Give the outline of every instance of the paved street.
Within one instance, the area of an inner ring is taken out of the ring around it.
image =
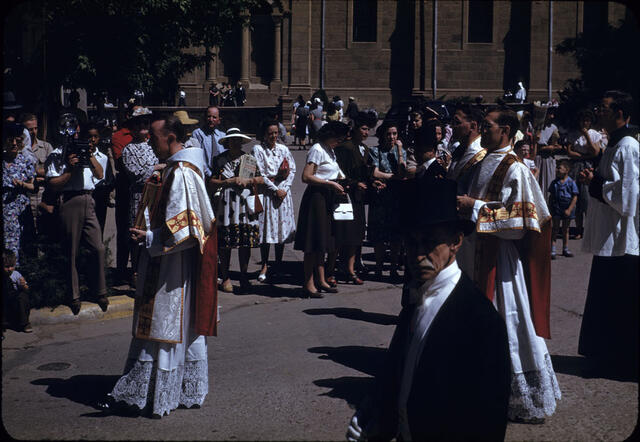
[[[111,389],[123,369],[131,333],[131,317],[38,326],[32,335],[8,331],[3,342],[2,421],[9,434],[18,439],[181,440],[342,440],[355,404],[362,398],[381,362],[392,335],[396,316],[400,308],[400,287],[383,282],[366,282],[365,286],[340,285],[340,293],[316,300],[300,299],[296,290],[301,279],[302,255],[287,246],[285,254],[289,274],[274,286],[256,284],[255,295],[221,294],[222,316],[218,337],[208,338],[210,393],[201,409],[179,409],[160,420],[105,415],[94,404]],[[570,243],[576,257],[552,261],[552,339],[548,344],[563,396],[554,415],[541,425],[509,424],[506,440],[623,440],[631,434],[637,422],[638,383],[619,380],[585,377],[582,358],[577,355],[577,343],[590,267],[591,257],[581,253],[578,240]],[[300,178],[305,152],[293,150],[298,168],[293,194],[297,207],[304,188]],[[250,270],[257,271],[258,250],[254,250]],[[113,233],[112,212],[106,235]],[[371,249],[365,248],[365,258],[372,259]]]

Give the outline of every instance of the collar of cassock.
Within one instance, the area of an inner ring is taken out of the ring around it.
[[[460,271],[457,261],[454,260],[450,265],[438,273],[435,278],[424,282],[420,285],[415,281],[411,281],[409,284],[409,303],[421,305],[427,297],[433,296],[439,293],[442,288],[446,286],[448,281],[456,275],[456,273]]]
[[[615,146],[620,140],[626,136],[634,136],[634,131],[626,126],[622,126],[611,133],[609,137],[608,146]]]

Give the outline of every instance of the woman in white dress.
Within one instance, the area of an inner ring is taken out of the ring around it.
[[[295,161],[289,150],[285,145],[277,143],[279,131],[277,121],[271,120],[263,122],[261,137],[262,143],[253,146],[253,155],[256,159],[258,168],[264,180],[265,189],[263,203],[263,211],[259,216],[261,260],[262,266],[257,280],[264,283],[267,279],[268,259],[271,244],[275,244],[275,270],[280,269],[282,261],[285,244],[293,241],[295,233],[295,220],[293,204],[290,190],[296,171]]]

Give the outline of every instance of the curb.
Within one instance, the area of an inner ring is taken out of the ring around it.
[[[59,306],[54,309],[47,308],[32,310],[30,314],[30,324],[35,325],[69,323],[79,321],[116,319],[133,315],[134,301],[135,300],[126,295],[108,297],[110,303],[106,312],[103,312],[97,304],[85,301],[82,302],[81,310],[77,316],[74,316],[69,307],[64,305]]]

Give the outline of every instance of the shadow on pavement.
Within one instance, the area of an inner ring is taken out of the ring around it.
[[[281,266],[276,269],[270,260],[269,266],[269,270],[267,282],[263,284],[256,281],[260,271],[249,272],[248,275],[252,284],[257,287],[272,287],[280,284],[294,286],[297,288],[301,287],[303,282],[303,262],[293,261],[283,261]],[[229,276],[233,283],[240,280],[240,271],[229,271]],[[289,294],[280,296],[298,296]],[[277,270],[277,275],[271,272]],[[290,288],[285,290],[291,290]]]
[[[392,325],[397,324],[397,316],[371,312],[366,312],[361,309],[351,308],[318,308],[316,309],[311,309],[303,310],[303,312],[309,315],[333,315],[337,317],[342,318],[362,321],[382,325]]]
[[[314,381],[314,384],[320,387],[332,389],[330,391],[321,395],[345,400],[350,405],[356,407],[361,404],[366,396],[371,393],[374,383],[374,377],[354,377],[346,376],[338,378],[322,379]]]
[[[302,296],[302,289],[298,287],[283,287],[267,284],[263,284],[253,281],[251,289],[245,293],[241,293],[238,287],[234,287],[234,294],[241,296],[244,295],[255,295],[276,298],[285,297],[294,298],[298,298]]]
[[[381,348],[360,346],[324,347],[313,347],[308,349],[309,353],[321,354],[320,359],[331,360],[337,363],[356,370],[374,377],[382,367],[386,356],[387,348]]]
[[[47,385],[46,393],[54,397],[66,399],[101,410],[98,404],[106,398],[106,396],[113,388],[120,376],[114,375],[77,375],[67,379],[53,378],[43,378],[32,381],[31,384],[36,385]],[[113,412],[99,411],[101,412],[83,414],[82,416],[89,417],[105,417],[113,415]]]
[[[638,373],[626,373],[619,370],[614,366],[608,366],[604,369],[593,366],[585,357],[579,356],[551,355],[552,364],[555,372],[579,377],[587,379],[598,378],[606,379],[623,382],[638,382]]]

